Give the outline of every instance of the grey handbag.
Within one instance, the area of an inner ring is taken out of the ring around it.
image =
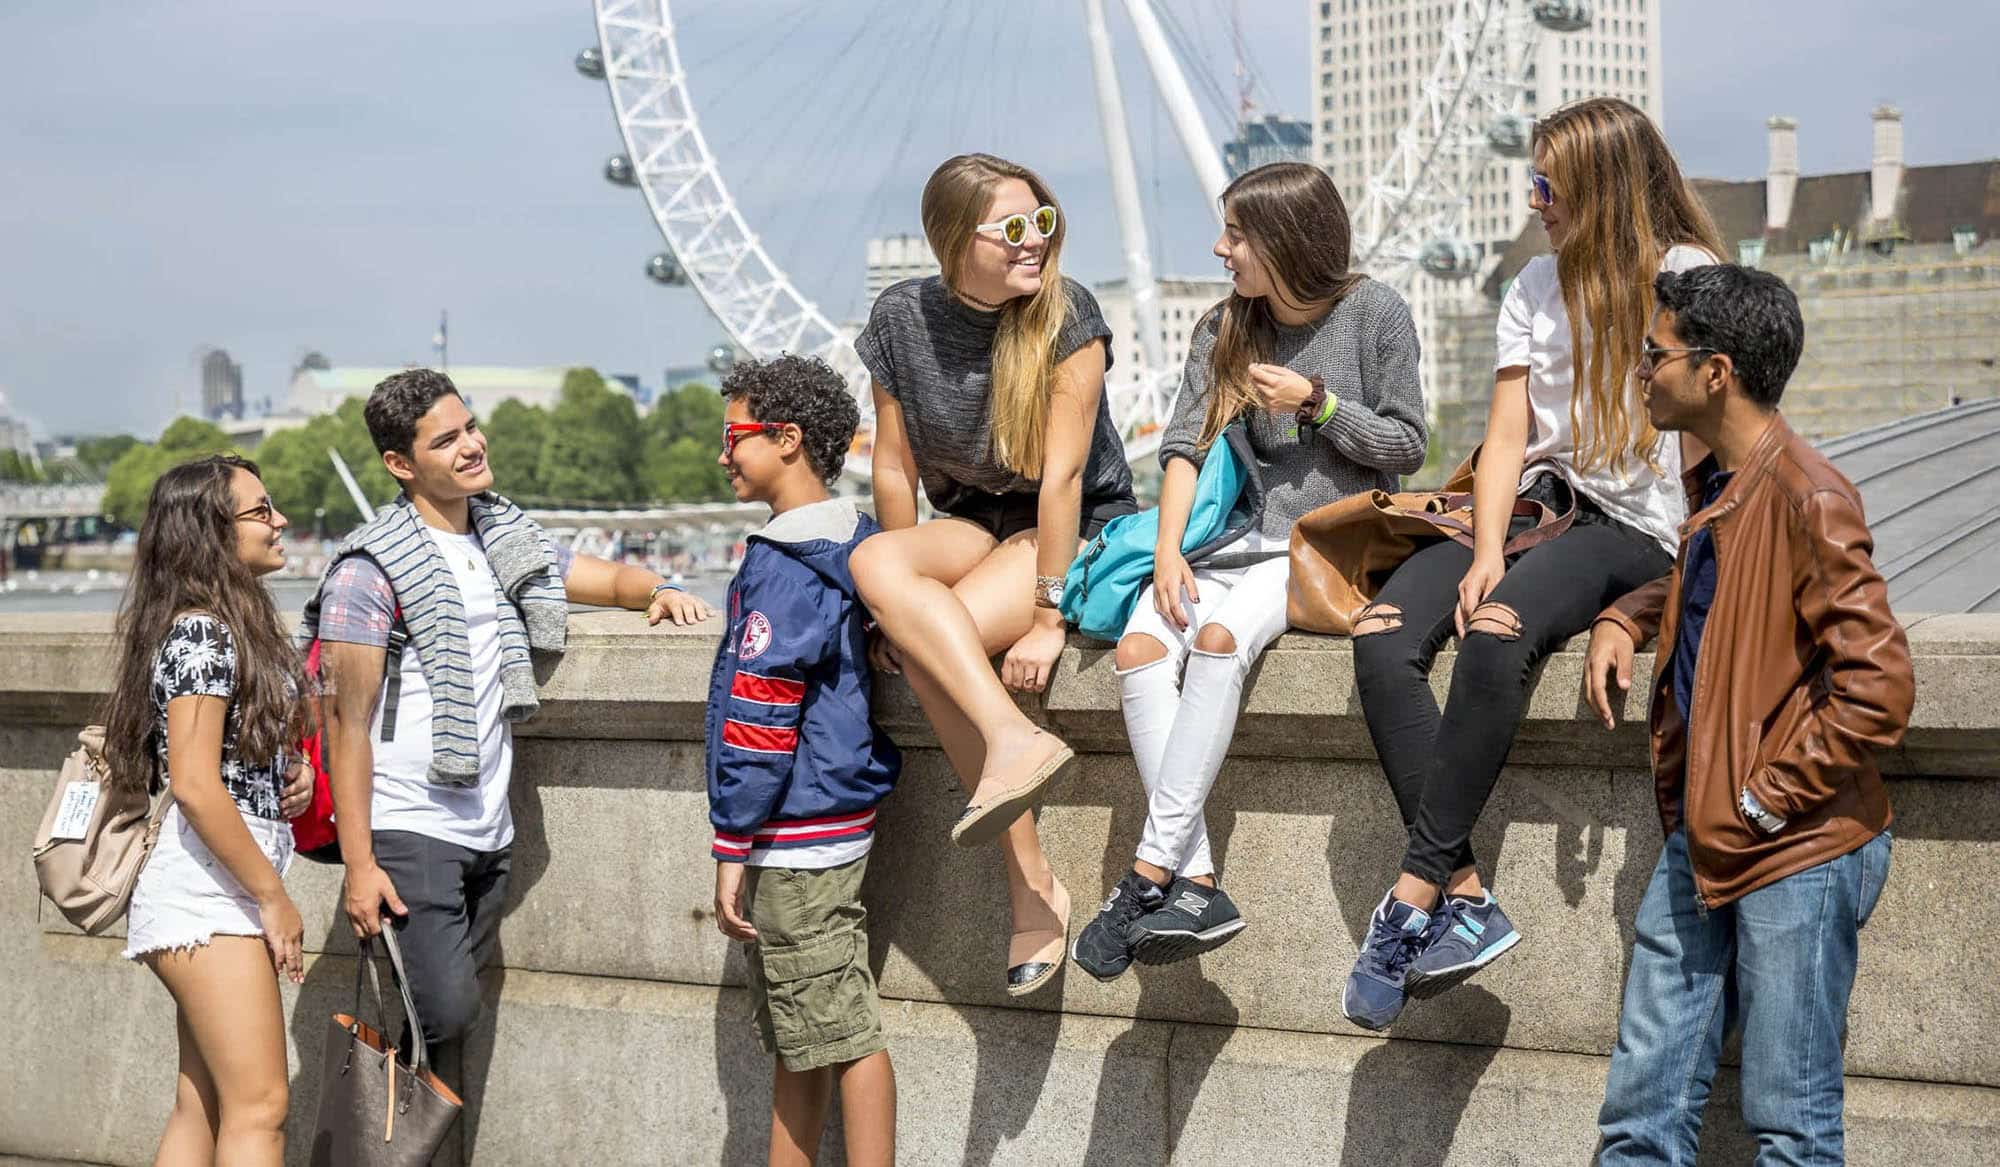
[[[460,1097],[427,1068],[422,1030],[393,931],[385,926],[379,937],[391,963],[414,1048],[408,1065],[400,1063],[384,1032],[359,1020],[364,976],[373,991],[377,1021],[386,1029],[388,1024],[372,940],[363,938],[357,963],[354,1015],[336,1013],[331,1020],[322,1061],[321,1091],[310,1161],[313,1167],[425,1167],[462,1109]]]

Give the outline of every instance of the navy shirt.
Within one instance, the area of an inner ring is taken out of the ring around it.
[[[1683,721],[1691,730],[1695,675],[1700,643],[1715,592],[1718,564],[1711,531],[1704,525],[1695,530],[1688,539],[1681,584],[1681,609],[1673,655],[1673,690]],[[1712,459],[1704,463],[1707,469],[1701,484],[1699,509],[1705,509],[1714,504],[1734,474],[1721,470]]]

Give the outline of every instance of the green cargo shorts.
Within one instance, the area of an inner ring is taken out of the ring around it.
[[[748,963],[760,1044],[788,1070],[799,1072],[856,1060],[885,1048],[874,976],[869,967],[865,909],[859,896],[868,858],[864,857],[828,870],[749,866],[745,875],[744,900],[760,940],[748,946]]]

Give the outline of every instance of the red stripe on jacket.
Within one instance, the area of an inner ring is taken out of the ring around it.
[[[790,754],[796,751],[798,736],[798,729],[754,725],[731,719],[725,722],[721,739],[725,746],[757,752]]]
[[[735,674],[731,689],[731,697],[765,705],[800,705],[806,688],[803,681],[771,677],[740,671]]]

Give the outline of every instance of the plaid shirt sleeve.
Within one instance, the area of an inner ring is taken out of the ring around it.
[[[352,556],[341,562],[326,581],[322,591],[319,628],[319,638],[323,641],[387,648],[397,603],[393,591],[379,565],[365,556]]]

